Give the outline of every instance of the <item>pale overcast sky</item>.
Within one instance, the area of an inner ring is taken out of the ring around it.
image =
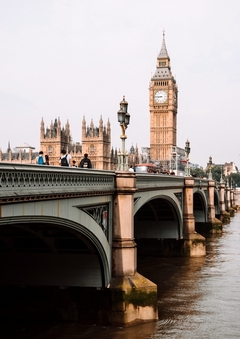
[[[112,134],[112,147],[121,148],[120,136],[121,132],[117,119],[119,104],[124,94],[129,104],[130,124],[126,132],[127,136],[126,144],[127,150],[133,145],[149,147],[149,82],[155,69],[156,59],[162,45],[162,33],[164,28],[166,45],[171,61],[172,72],[176,79],[179,90],[177,145],[183,149],[188,138],[191,145],[190,161],[205,167],[211,154],[214,163],[234,162],[240,167],[239,127],[240,121],[240,0],[234,0],[85,0],[0,0],[0,109],[1,121],[0,148],[5,152],[9,140],[12,148],[27,143],[39,150],[40,123],[43,116],[46,128],[52,120],[60,117],[63,126],[69,120],[73,141],[81,141],[81,126],[84,115],[89,126],[92,118],[97,127],[101,114],[105,125],[110,119]]]

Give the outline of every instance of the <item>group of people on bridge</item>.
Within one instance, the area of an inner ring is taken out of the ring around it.
[[[92,168],[92,164],[90,159],[88,158],[88,154],[86,153],[85,152],[84,157],[77,166],[76,161],[77,160],[72,160],[71,157],[71,155],[67,153],[65,149],[62,149],[59,161],[59,165],[61,166],[70,167],[77,168],[75,167],[84,168]],[[49,156],[47,155],[44,156],[43,151],[40,151],[39,154],[36,159],[36,164],[41,165],[50,165],[49,160]]]

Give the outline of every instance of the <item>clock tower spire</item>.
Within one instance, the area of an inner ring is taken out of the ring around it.
[[[169,58],[166,46],[165,39],[165,31],[163,31],[163,39],[161,49],[157,58],[157,68],[159,65],[159,61],[163,59],[165,60],[166,64],[166,65],[170,67],[170,58]]]
[[[169,169],[170,160],[173,146],[176,146],[177,126],[177,97],[178,89],[174,78],[171,71],[170,62],[170,58],[167,51],[165,40],[165,32],[163,32],[163,37],[161,49],[157,57],[156,68],[155,72],[150,82],[149,93],[150,119],[150,159],[156,163],[159,163],[165,169]]]

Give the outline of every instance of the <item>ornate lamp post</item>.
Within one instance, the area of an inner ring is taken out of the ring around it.
[[[212,180],[212,171],[211,173],[212,165],[212,158],[210,155],[209,160],[209,167],[208,180]]]
[[[127,111],[128,107],[128,103],[129,102],[125,101],[125,96],[123,96],[123,100],[120,103],[120,109],[117,113],[118,117],[118,121],[120,124],[121,129],[122,133],[120,137],[122,141],[122,148],[121,152],[119,149],[118,158],[118,170],[128,170],[128,155],[126,151],[125,153],[125,140],[127,137],[125,133],[125,131],[127,128],[129,124],[130,120],[130,115]]]
[[[187,165],[186,163],[185,173],[185,176],[190,176],[189,160],[190,148],[190,142],[187,140],[185,144],[185,148],[186,160]]]

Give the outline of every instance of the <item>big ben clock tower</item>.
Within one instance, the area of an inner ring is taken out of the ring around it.
[[[163,32],[163,38],[161,50],[157,58],[156,71],[151,79],[149,91],[150,121],[150,157],[151,161],[158,162],[166,169],[168,168],[171,157],[172,147],[176,145],[177,123],[177,97],[178,89],[174,78],[171,72],[170,61],[167,51],[165,41],[165,35]]]

